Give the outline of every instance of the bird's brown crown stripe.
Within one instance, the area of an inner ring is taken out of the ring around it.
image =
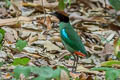
[[[65,16],[68,16],[68,14],[63,11],[56,11],[59,13]]]

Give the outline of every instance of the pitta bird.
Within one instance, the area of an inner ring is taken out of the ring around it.
[[[62,42],[67,50],[73,55],[74,59],[73,67],[75,67],[71,70],[73,71],[76,71],[78,61],[79,57],[79,56],[83,57],[87,56],[87,52],[84,46],[84,45],[81,40],[77,33],[72,26],[69,21],[69,19],[68,14],[67,14],[63,11],[57,11],[49,14],[52,15],[56,16],[59,20],[60,22],[59,21],[59,26],[60,34]]]

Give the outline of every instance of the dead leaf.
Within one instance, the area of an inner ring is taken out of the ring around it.
[[[44,42],[44,46],[48,51],[55,50],[62,50],[60,48],[49,41],[48,40]]]
[[[10,73],[7,73],[5,76],[6,80],[7,79],[11,77]]]
[[[28,43],[30,44],[35,41],[38,40],[38,36],[37,35],[29,38],[29,42]]]
[[[0,58],[6,58],[7,56],[7,54],[5,52],[0,50]]]
[[[57,42],[61,42],[61,38],[58,36],[54,36],[49,40]]]
[[[7,32],[5,34],[5,39],[8,43],[12,44],[11,43],[17,42],[16,41],[14,37],[11,33]]]
[[[67,72],[66,72],[63,70],[61,70],[60,80],[70,80],[69,76],[68,76]]]
[[[70,72],[70,76],[75,79],[76,78],[80,76],[80,74]]]
[[[90,76],[92,75],[88,76],[86,80],[93,80],[92,76]]]
[[[6,9],[4,8],[0,8],[0,18],[8,17],[7,16],[8,14]]]
[[[86,80],[87,79],[87,75],[86,74],[82,72],[79,77],[79,80]]]
[[[86,68],[85,68],[81,65],[82,66],[78,66],[77,69],[78,72],[84,72],[94,74],[100,74],[100,72],[96,71],[92,71]]]
[[[113,45],[109,44],[111,43],[106,43],[103,51],[103,54],[101,54],[101,58],[102,57],[108,54],[114,54],[114,49]]]
[[[46,26],[49,31],[52,27],[51,25],[51,23],[52,25],[51,20],[49,16],[45,17],[47,18],[43,17],[40,19],[40,17],[37,21],[37,22]]]

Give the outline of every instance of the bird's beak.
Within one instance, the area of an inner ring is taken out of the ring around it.
[[[51,15],[55,15],[54,11],[53,13],[48,13]]]
[[[57,16],[55,12],[51,12],[53,13],[49,13],[50,15]]]

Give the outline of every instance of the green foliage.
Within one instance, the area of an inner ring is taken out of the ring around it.
[[[59,5],[58,5],[61,10],[64,10],[65,6],[65,4],[64,0],[59,0]]]
[[[0,62],[0,68],[4,63],[5,62]]]
[[[14,70],[14,72],[13,76],[17,79],[19,79],[20,75],[21,74],[22,74],[26,77],[28,77],[29,76],[31,71],[30,67],[17,66]]]
[[[6,32],[2,29],[0,29],[0,49],[2,47],[2,43],[5,33]]]
[[[105,80],[117,80],[117,78],[120,78],[120,69],[109,68],[105,67],[99,67],[97,68],[92,68],[91,70],[104,71],[106,72],[105,76]]]
[[[116,60],[113,60],[109,61],[103,62],[102,61],[101,66],[108,66],[112,67],[114,65],[120,65],[120,61]]]
[[[66,6],[67,1],[68,2],[70,7],[71,3],[71,0],[59,0],[59,5],[58,5],[60,10],[64,10]]]
[[[64,59],[69,60],[71,56],[66,55],[65,57],[64,55]]]
[[[53,69],[47,66],[43,66],[39,68],[38,67],[34,67],[31,72],[32,72],[39,75],[40,76],[32,80],[51,80],[53,73]]]
[[[120,0],[109,0],[109,2],[114,9],[118,11],[119,9],[120,11]]]
[[[20,51],[22,51],[24,48],[25,46],[26,48],[27,42],[28,41],[18,40],[16,44],[16,48]]]
[[[23,66],[25,67],[21,66],[17,66],[14,70],[14,74],[12,75],[16,78],[14,79],[19,79],[21,73],[22,74],[26,77],[25,78],[29,77],[31,73],[38,75],[38,77],[31,79],[34,80],[52,80],[50,79],[60,80],[60,76],[61,70],[69,71],[65,69],[67,68],[61,67],[62,66],[56,67],[58,68],[54,70],[50,67],[46,66],[39,67],[33,66]]]
[[[115,55],[116,55],[119,60],[120,58],[120,54],[119,50],[120,46],[120,37],[114,44],[114,49]]]
[[[71,4],[71,0],[68,0],[69,4],[70,7]]]
[[[14,58],[13,65],[23,65],[23,66],[27,65],[30,60],[29,58],[16,58],[15,60]]]
[[[6,4],[6,8],[9,8],[11,4],[12,3],[8,0],[5,0]]]
[[[76,80],[80,80],[77,76],[75,79]]]

